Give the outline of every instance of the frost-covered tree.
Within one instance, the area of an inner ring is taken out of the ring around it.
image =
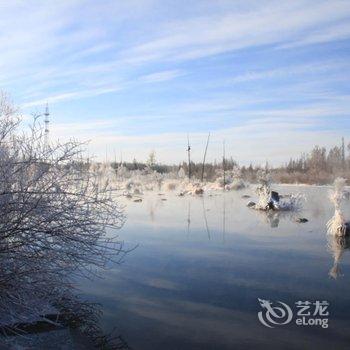
[[[156,163],[156,154],[154,150],[152,150],[149,155],[147,160],[147,164],[151,169]]]
[[[44,300],[45,296],[58,298],[56,291],[61,290],[62,285],[70,285],[68,277],[77,274],[85,274],[94,267],[102,267],[110,259],[120,259],[124,252],[122,244],[115,239],[106,237],[106,228],[120,228],[124,222],[123,210],[114,199],[107,183],[102,184],[84,159],[82,153],[82,144],[74,140],[64,143],[45,143],[43,129],[36,118],[28,131],[20,129],[18,114],[5,95],[1,93],[0,98],[0,274],[0,313],[14,320],[21,317],[21,310],[35,310],[36,300]]]
[[[312,170],[316,172],[318,171],[322,171],[326,170],[327,166],[326,155],[326,150],[323,146],[322,148],[315,146],[313,150],[311,152],[309,160],[309,166]]]
[[[336,173],[342,170],[343,170],[343,162],[342,151],[341,147],[338,147],[336,146],[332,148],[329,151],[327,158],[327,165],[330,171],[331,171],[334,173]]]
[[[334,190],[330,193],[330,198],[333,203],[335,208],[335,212],[333,217],[328,221],[327,226],[327,230],[328,234],[335,236],[344,236],[349,235],[350,227],[350,223],[346,221],[343,212],[342,207],[342,203],[346,195],[345,188],[346,180],[342,178],[337,178],[334,183]]]

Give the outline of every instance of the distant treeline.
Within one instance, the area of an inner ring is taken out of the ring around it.
[[[156,163],[152,164],[148,162],[140,162],[135,160],[132,162],[123,162],[122,165],[130,171],[138,170],[142,171],[143,170],[150,169],[162,174],[174,173],[178,173],[182,168],[186,177],[188,177],[189,169],[188,163],[184,162],[177,165],[165,165]],[[239,171],[238,163],[232,159],[225,159],[225,161],[210,163],[206,163],[204,166],[204,179],[207,181],[213,181],[217,178],[218,174],[222,173],[224,168],[228,173],[234,171]],[[199,163],[191,162],[190,166],[191,170],[191,178],[196,179],[201,179],[203,164]],[[117,170],[121,166],[121,163],[112,163],[112,167]]]
[[[257,182],[262,172],[268,172],[274,182],[283,183],[326,184],[331,184],[335,178],[340,177],[347,179],[350,185],[350,142],[346,148],[343,140],[341,146],[336,146],[328,150],[324,147],[315,146],[310,152],[302,155],[298,158],[289,160],[285,165],[278,167],[272,167],[267,163],[263,166],[243,166],[239,167],[238,163],[232,159],[224,159],[220,162],[208,163],[204,164],[204,179],[207,181],[214,181],[217,177],[222,175],[224,168],[227,174],[232,174],[252,183]],[[122,164],[129,170],[144,170],[148,168],[163,174],[178,172],[182,168],[187,177],[189,170],[188,163],[184,162],[178,165],[164,165],[156,163],[154,153],[153,153],[151,161],[143,162],[135,161]],[[203,164],[191,162],[191,177],[197,179],[201,178]],[[120,165],[120,163],[113,163],[112,165],[116,170]]]
[[[285,183],[329,184],[331,183],[338,177],[342,177],[348,180],[349,184],[350,176],[350,142],[346,148],[343,141],[341,147],[335,146],[327,151],[324,147],[315,146],[311,152],[296,159],[291,159],[285,166],[272,169],[271,172],[273,177],[276,182]]]

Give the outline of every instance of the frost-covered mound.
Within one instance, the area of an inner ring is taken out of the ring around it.
[[[234,178],[231,183],[225,185],[225,189],[228,190],[240,190],[245,188],[246,186],[245,182],[242,179],[238,178]]]
[[[327,222],[327,233],[331,235],[338,236],[344,236],[350,234],[350,222],[346,220],[343,214],[342,207],[341,209],[342,202],[346,197],[346,193],[345,188],[346,180],[342,178],[337,178],[334,183],[334,191],[330,193],[330,201],[334,204],[335,208],[335,212],[333,217]]]
[[[176,191],[180,196],[189,195],[200,195],[206,192],[215,191],[235,191],[247,187],[246,183],[242,180],[240,174],[236,171],[217,172],[215,180],[210,182],[204,182],[192,176],[189,180],[183,168],[176,172],[160,173],[154,170],[150,166],[141,170],[139,169],[131,170],[120,164],[114,168],[110,164],[100,163],[91,163],[90,167],[93,173],[98,177],[101,184],[108,184],[122,195],[128,198],[132,198],[135,196],[140,196],[149,191],[166,192]]]
[[[149,168],[142,170],[137,170],[129,171],[124,167],[120,165],[115,172],[114,180],[112,182],[115,188],[121,191],[123,195],[130,198],[134,196],[138,196],[142,195],[146,192],[151,191],[161,191],[165,180],[166,180],[166,176],[155,171]],[[172,187],[170,185],[169,189]]]
[[[245,188],[246,184],[240,179],[233,179],[230,183],[225,185],[225,188],[220,181],[208,182],[204,183],[198,180],[189,181],[187,180],[182,181],[177,184],[177,188],[180,189],[180,195],[201,195],[204,193],[208,193],[218,191],[230,191],[239,190]]]
[[[205,188],[208,190],[212,190],[216,191],[217,190],[234,191],[243,189],[247,187],[245,183],[242,179],[238,178],[230,178],[230,177],[225,179],[225,181],[224,182],[223,178],[219,178],[214,182],[210,182],[205,184]]]
[[[305,199],[303,195],[299,194],[294,194],[282,196],[277,192],[271,190],[270,185],[266,180],[262,184],[257,187],[256,191],[258,195],[258,199],[257,203],[251,202],[248,203],[248,207],[258,210],[265,211],[273,210],[280,211],[297,211],[301,209]]]
[[[218,177],[214,183],[212,183],[213,187],[216,187],[216,189],[235,190],[239,190],[245,188],[246,186],[245,182],[238,176],[230,174],[229,174],[225,176],[221,175]]]

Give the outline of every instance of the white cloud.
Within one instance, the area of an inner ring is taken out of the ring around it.
[[[179,70],[169,70],[165,71],[161,71],[139,77],[140,81],[148,83],[154,83],[172,80],[185,74],[183,71]]]
[[[316,44],[346,39],[350,37],[350,26],[348,18],[346,21],[332,25],[328,27],[315,30],[310,33],[308,33],[304,36],[298,40],[285,44],[281,45],[280,48],[284,48],[288,49],[297,47],[302,46]]]
[[[45,87],[55,86],[62,79],[70,86],[58,88],[54,95],[50,97],[43,91],[37,100],[65,101],[69,99],[89,97],[94,95],[84,91],[83,83],[106,85],[110,85],[112,80],[155,82],[171,80],[181,75],[181,71],[177,69],[160,70],[154,73],[143,72],[133,78],[123,76],[126,63],[142,63],[194,59],[246,48],[270,44],[281,45],[302,45],[347,38],[350,36],[350,22],[346,20],[350,15],[350,7],[348,1],[318,1],[314,2],[298,0],[291,2],[264,1],[260,2],[235,2],[222,5],[225,11],[209,2],[197,7],[195,11],[191,12],[184,10],[177,16],[162,17],[162,3],[154,1],[139,1],[126,4],[109,1],[101,3],[74,0],[52,4],[44,3],[38,4],[34,1],[1,4],[0,21],[0,47],[2,54],[0,73],[3,82],[10,86],[14,82],[32,78],[32,83],[27,88],[32,92],[43,83]],[[237,79],[255,79],[259,73],[252,73]],[[158,11],[157,26],[150,26],[150,21]],[[92,60],[85,59],[106,52],[113,52],[108,57],[98,56]],[[131,22],[131,33],[120,25]],[[34,105],[37,101],[26,101],[26,106]],[[86,11],[83,18],[79,16],[83,7]],[[76,92],[77,88],[83,92]]]
[[[54,85],[60,78],[64,78],[72,86],[57,91],[57,95],[71,94],[73,84],[82,89],[81,82],[88,81],[103,84],[110,83],[109,79],[121,79],[127,67],[131,68],[130,63],[146,64],[158,62],[196,59],[242,49],[272,44],[281,47],[310,44],[328,41],[339,40],[350,37],[350,6],[348,1],[308,1],[298,0],[290,2],[271,1],[229,2],[221,6],[208,2],[195,6],[192,12],[183,9],[176,17],[168,13],[168,18],[163,16],[162,8],[167,5],[154,1],[139,1],[126,4],[109,1],[101,3],[76,0],[51,4],[32,1],[25,2],[13,2],[1,5],[0,20],[0,47],[2,54],[0,73],[3,82],[10,86],[14,82],[29,79],[33,79],[30,89],[43,82]],[[179,75],[179,70],[172,69],[151,73],[143,72],[136,76],[132,75],[136,81],[158,82],[173,79]],[[258,72],[240,79],[254,78]],[[83,7],[86,12],[83,17],[79,16]],[[109,54],[107,59],[103,55],[107,50]],[[130,77],[125,77],[121,80],[129,81]],[[66,101],[65,98],[54,101]],[[47,98],[43,92],[42,99]],[[150,25],[156,21],[158,25]],[[101,73],[109,73],[109,77]],[[90,93],[82,96],[90,97]]]
[[[334,61],[316,62],[306,64],[290,65],[273,69],[267,70],[263,70],[249,71],[243,74],[234,77],[229,81],[238,83],[241,82],[247,82],[257,80],[267,79],[284,78],[290,76],[297,76],[309,74],[318,74],[327,73],[328,77],[332,71],[338,71],[342,69],[350,69],[349,61],[335,60]]]
[[[231,156],[242,164],[256,163],[263,164],[267,161],[273,164],[280,164],[288,161],[290,157],[300,156],[302,152],[311,150],[314,145],[319,144],[329,147],[339,143],[342,135],[341,131],[326,131],[316,132],[299,129],[294,125],[265,123],[222,130],[218,130],[212,133],[208,154],[208,161],[220,160],[222,151],[222,140],[226,140],[227,157]],[[159,161],[166,163],[178,163],[186,160],[186,133],[177,133],[168,133],[143,136],[117,136],[113,135],[95,136],[91,138],[90,151],[100,159],[104,159],[106,147],[109,153],[109,160],[113,159],[114,150],[123,151],[123,158],[130,161],[134,158],[145,161],[150,151],[155,150]],[[192,149],[192,158],[199,163],[202,159],[207,133],[190,133]]]
[[[302,43],[309,34],[309,44],[322,41],[339,40],[350,36],[350,22],[347,20],[350,14],[350,4],[345,1],[328,1],[309,2],[305,1],[279,2],[266,2],[254,3],[248,11],[237,11],[233,3],[231,12],[223,14],[213,13],[209,16],[200,16],[186,20],[173,21],[162,26],[157,37],[125,51],[123,56],[133,62],[140,62],[160,60],[182,60],[199,58],[250,47],[273,44]],[[341,25],[333,26],[335,21],[344,21]],[[317,35],[318,31],[325,33],[332,32],[328,36],[324,34]]]
[[[102,88],[93,89],[82,91],[78,91],[63,93],[61,94],[48,96],[45,98],[29,102],[22,104],[23,109],[24,108],[43,105],[47,103],[54,104],[58,102],[81,99],[88,97],[97,96],[114,92],[119,91],[123,88],[119,87],[104,87]]]
[[[251,162],[263,164],[267,160],[275,165],[288,161],[289,157],[297,157],[303,152],[307,151],[317,144],[328,147],[335,145],[347,130],[318,130],[320,119],[316,117],[318,110],[309,108],[303,113],[299,110],[290,109],[275,111],[266,111],[255,118],[243,120],[237,126],[223,129],[210,130],[212,135],[208,155],[208,160],[220,159],[222,150],[222,140],[226,139],[227,154],[243,164],[247,164]],[[117,118],[111,120],[87,122],[83,125],[75,124],[62,124],[57,128],[53,127],[52,137],[61,139],[75,137],[84,141],[91,140],[89,151],[101,159],[105,158],[106,146],[109,153],[109,159],[113,159],[115,151],[123,153],[123,158],[130,161],[134,158],[145,160],[152,149],[156,151],[158,160],[165,163],[185,161],[187,137],[185,132],[169,132],[134,135],[124,135],[119,131],[111,132],[109,128],[120,124],[121,120]],[[192,146],[192,156],[195,161],[201,161],[207,135],[207,132],[198,131],[189,133]],[[285,118],[285,115],[297,117],[295,118]]]
[[[111,148],[123,148],[127,157],[145,158],[150,149],[156,148],[160,160],[179,161],[183,158],[187,127],[192,130],[191,137],[194,143],[194,157],[200,158],[207,133],[198,130],[213,129],[212,158],[220,157],[221,140],[225,138],[232,155],[243,161],[250,159],[261,162],[267,154],[276,162],[309,148],[320,140],[327,145],[333,143],[342,131],[315,131],[321,118],[347,117],[350,105],[346,90],[336,88],[348,79],[349,65],[344,61],[337,60],[320,62],[322,57],[312,57],[314,62],[297,65],[295,61],[302,62],[303,58],[295,58],[295,47],[341,40],[350,38],[350,1],[274,1],[194,1],[182,9],[166,1],[132,0],[126,2],[69,0],[53,3],[31,0],[0,3],[0,75],[2,87],[14,91],[25,109],[50,103],[61,103],[62,108],[69,101],[116,93],[129,89],[132,101],[121,106],[124,112],[129,107],[128,114],[110,119],[111,110],[106,112],[109,117],[98,115],[86,122],[84,112],[77,116],[77,123],[52,123],[52,137],[74,136],[92,140],[91,148],[104,157],[106,143]],[[285,63],[284,67],[268,69],[256,61],[245,67],[238,52],[258,49],[276,55],[285,55],[279,61]],[[140,94],[151,84],[163,83],[164,90],[170,87],[165,83],[186,74],[186,84],[163,95]],[[276,86],[257,84],[269,80],[292,76],[305,77],[296,83],[289,82]],[[257,82],[245,90],[237,82]],[[217,67],[226,71],[216,80]],[[229,58],[211,56],[229,53]],[[308,74],[314,74],[315,79],[307,79]],[[171,133],[169,125],[179,131]],[[229,127],[226,132],[221,122]],[[287,137],[294,141],[286,144]],[[143,114],[135,115],[144,108]],[[139,136],[128,136],[132,132]]]

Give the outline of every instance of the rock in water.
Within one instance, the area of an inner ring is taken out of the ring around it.
[[[278,205],[280,198],[279,193],[275,191],[271,191],[270,195],[270,199],[265,210],[278,210]]]
[[[255,206],[257,204],[252,201],[250,201],[247,203],[247,207],[251,208]]]
[[[304,223],[308,222],[308,219],[304,218],[297,218],[295,221],[298,223]]]
[[[142,202],[142,199],[140,197],[139,199],[135,199],[134,202]]]
[[[270,202],[269,200],[267,207],[266,206],[265,210],[274,210],[276,209],[274,203],[274,202],[272,199]]]
[[[279,202],[280,198],[279,193],[275,191],[271,191],[271,199],[276,202]]]

